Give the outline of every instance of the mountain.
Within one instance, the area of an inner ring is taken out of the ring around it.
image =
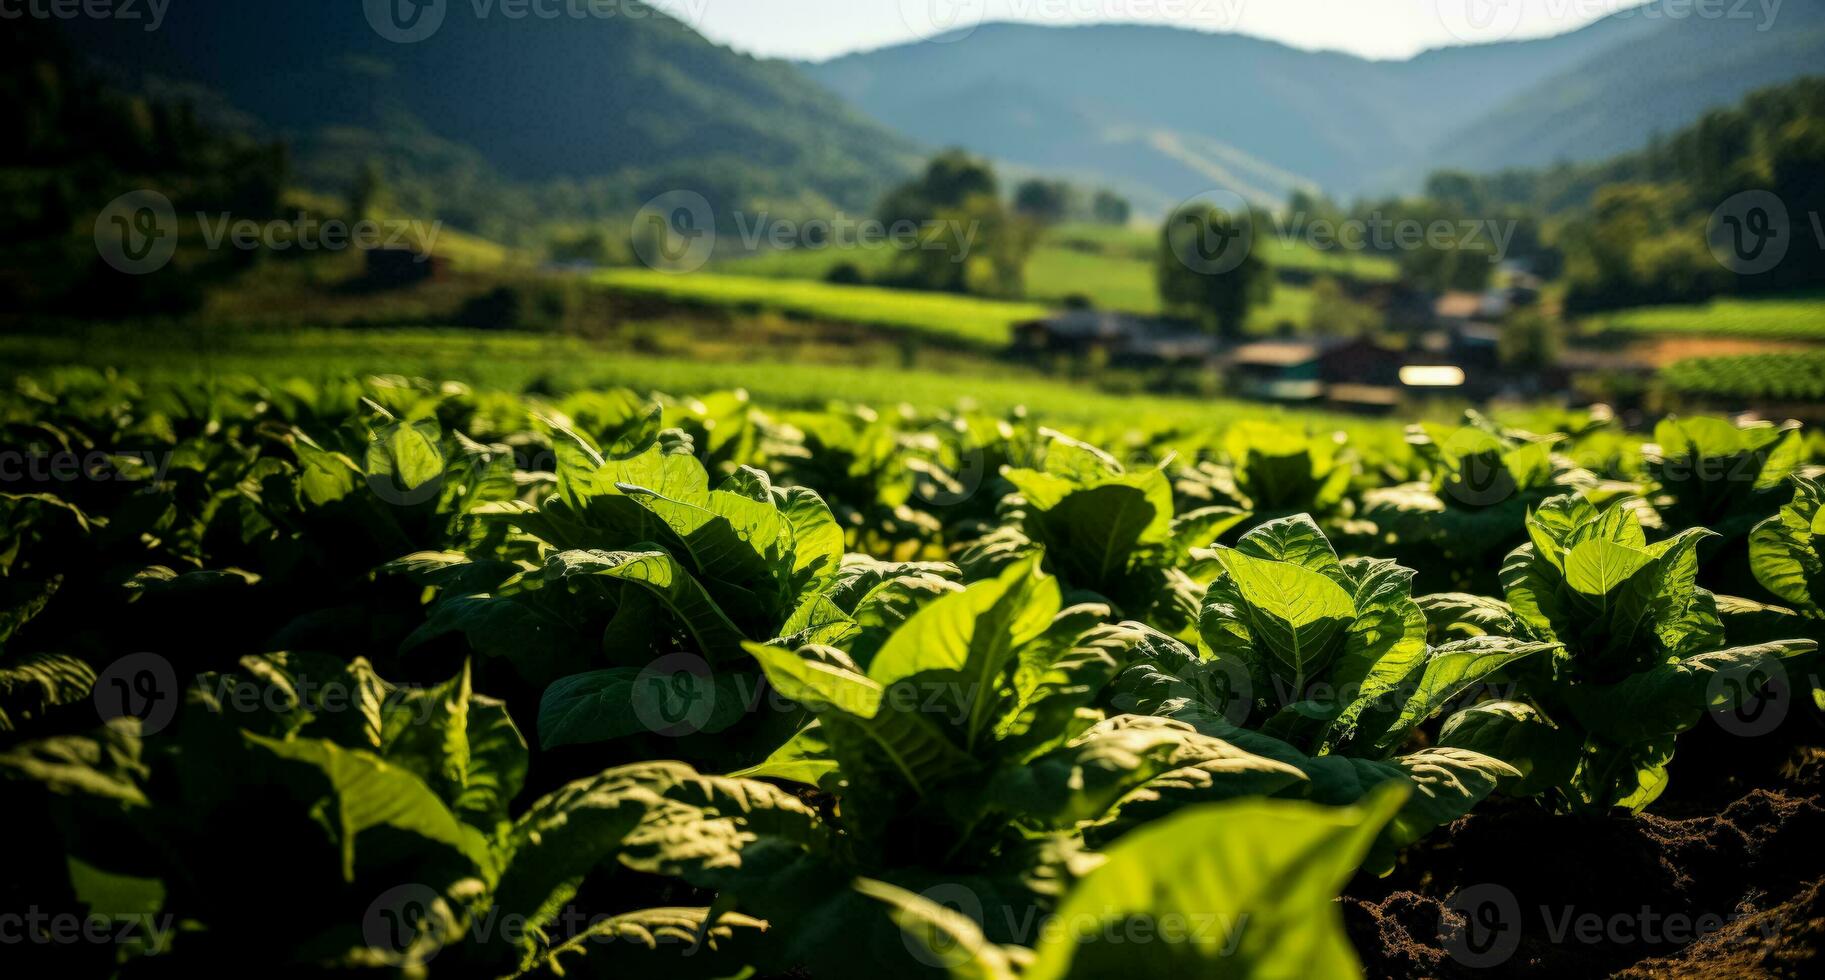
[[[1023,167],[1052,171],[1124,190],[1144,209],[1158,210],[1213,187],[1229,188],[1263,203],[1282,203],[1291,189],[1320,188],[1339,196],[1415,189],[1426,173],[1445,165],[1495,169],[1520,156],[1530,162],[1600,158],[1643,143],[1657,130],[1677,127],[1762,85],[1798,76],[1825,60],[1825,43],[1808,25],[1820,22],[1825,0],[1785,0],[1777,30],[1757,31],[1753,22],[1655,16],[1652,10],[1623,12],[1554,38],[1433,50],[1404,61],[1373,61],[1339,53],[1306,51],[1251,37],[1132,25],[1056,26],[985,24],[964,40],[898,46],[803,66],[808,74],[889,126],[930,145],[961,145]]]
[[[1442,165],[1477,171],[1599,160],[1638,149],[1652,138],[1688,126],[1708,111],[1733,105],[1752,91],[1825,71],[1825,0],[1784,0],[1770,22],[1762,20],[1759,6],[1741,8],[1746,15],[1718,19],[1633,17],[1658,28],[1628,42],[1603,50],[1548,78],[1446,134],[1435,147],[1435,159]]]
[[[698,189],[718,205],[868,210],[891,181],[909,171],[918,156],[911,143],[866,118],[785,62],[755,59],[713,44],[677,20],[632,0],[551,7],[593,15],[513,18],[498,3],[432,0],[444,19],[433,35],[412,44],[382,38],[357,3],[249,3],[244,0],[190,0],[171,5],[160,31],[117,21],[74,21],[66,29],[73,45],[126,85],[189,98],[218,120],[231,119],[288,139],[307,180],[349,180],[368,155],[384,159],[390,175],[407,177],[418,190],[478,198],[465,206],[486,210],[497,193],[523,194],[565,212],[633,206],[664,189]]]

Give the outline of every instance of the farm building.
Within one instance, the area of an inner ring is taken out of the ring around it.
[[[1028,353],[1062,353],[1081,355],[1100,349],[1115,363],[1179,363],[1209,360],[1218,350],[1217,340],[1187,322],[1103,310],[1079,309],[1062,311],[1045,318],[1016,324],[1013,329],[1015,348]]]
[[[1331,386],[1350,385],[1357,395],[1365,395],[1364,388],[1389,388],[1398,385],[1404,355],[1364,339],[1320,338],[1313,339],[1264,341],[1236,346],[1220,358],[1232,391],[1238,395],[1272,401],[1305,402],[1322,400]]]

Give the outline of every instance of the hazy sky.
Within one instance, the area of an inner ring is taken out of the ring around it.
[[[930,37],[951,26],[964,27],[987,21],[1015,20],[1038,23],[1143,22],[1250,34],[1305,48],[1342,50],[1373,58],[1403,58],[1433,46],[1558,34],[1637,4],[1643,0],[651,0],[715,40],[756,55],[814,59]]]

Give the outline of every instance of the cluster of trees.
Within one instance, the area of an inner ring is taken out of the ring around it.
[[[921,174],[890,192],[880,205],[878,218],[890,228],[910,221],[919,228],[916,240],[899,249],[893,268],[894,285],[911,288],[999,297],[1018,297],[1024,294],[1024,267],[1040,235],[1038,223],[1008,207],[1001,198],[999,180],[989,163],[957,149],[937,155]]]
[[[1807,224],[1825,208],[1825,79],[1809,78],[1751,94],[1739,107],[1711,112],[1696,123],[1637,152],[1599,163],[1560,166],[1538,171],[1509,171],[1480,179],[1454,175],[1455,182],[1487,207],[1518,208],[1539,216],[1564,259],[1567,312],[1589,312],[1646,304],[1701,301],[1720,294],[1782,291],[1825,283],[1825,256]],[[1711,250],[1711,214],[1734,195],[1757,189],[1778,197],[1787,214],[1788,253],[1776,267],[1741,275],[1722,266]]]
[[[1271,301],[1274,288],[1274,273],[1263,257],[1263,248],[1253,247],[1258,238],[1272,233],[1272,223],[1263,215],[1251,212],[1238,213],[1209,202],[1193,201],[1173,211],[1162,228],[1156,264],[1157,283],[1164,313],[1195,322],[1224,338],[1236,338],[1243,334],[1251,307]]]
[[[1020,214],[1048,224],[1075,219],[1113,226],[1125,226],[1131,221],[1132,209],[1128,201],[1112,191],[1100,188],[1087,198],[1069,182],[1034,178],[1024,181],[1016,187],[1013,207]]]
[[[177,214],[225,214],[262,221],[279,217],[290,172],[290,155],[283,143],[257,141],[211,127],[188,103],[156,100],[119,90],[95,76],[50,26],[28,18],[0,31],[0,123],[14,137],[0,153],[0,178],[6,191],[0,210],[0,257],[15,274],[0,282],[0,299],[8,308],[95,314],[181,312],[201,301],[201,282],[247,261],[247,255],[231,249],[192,263],[167,276],[126,277],[106,265],[97,254],[93,233],[94,218],[114,200],[129,191],[154,190],[170,199]]]
[[[895,258],[889,284],[901,287],[1009,298],[1024,296],[1024,268],[1045,226],[1081,216],[1109,224],[1126,224],[1130,216],[1130,204],[1110,191],[1099,191],[1089,199],[1087,212],[1083,196],[1067,182],[1038,179],[1025,180],[1016,187],[1009,202],[1004,202],[999,178],[987,161],[953,148],[933,158],[923,172],[886,194],[876,215],[889,229],[910,222],[919,229],[916,240],[903,245]],[[855,280],[861,273],[851,265],[838,267],[839,281]]]

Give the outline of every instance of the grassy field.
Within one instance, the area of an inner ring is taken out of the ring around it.
[[[1080,426],[1221,427],[1240,419],[1274,419],[1346,431],[1365,438],[1399,438],[1402,424],[1319,412],[1294,411],[1245,401],[1107,393],[1083,383],[1049,378],[1009,365],[995,365],[993,375],[845,365],[809,365],[778,361],[715,362],[608,350],[572,337],[455,329],[238,331],[188,331],[170,337],[138,327],[90,325],[42,335],[0,335],[0,378],[70,366],[117,368],[145,380],[194,380],[243,374],[273,380],[295,377],[313,380],[375,374],[392,374],[454,380],[480,387],[557,392],[616,386],[683,395],[744,388],[761,404],[783,408],[815,408],[836,402],[945,408],[968,404],[997,414],[1019,407]]]
[[[948,294],[905,291],[871,287],[839,286],[815,281],[726,275],[702,272],[675,275],[644,269],[615,269],[593,274],[592,283],[629,294],[654,296],[677,302],[781,313],[890,328],[967,347],[989,350],[1007,346],[1012,324],[1045,315],[1049,308],[1040,304],[1007,302]]]
[[[1594,318],[1591,322],[1595,327],[1628,332],[1706,334],[1759,338],[1825,341],[1825,292],[1765,298],[1725,298],[1704,305],[1652,307],[1633,309]]]
[[[1155,233],[1144,229],[1090,224],[1064,224],[1048,230],[1026,267],[1026,289],[1034,304],[1055,305],[1072,295],[1088,296],[1098,307],[1153,316],[1161,311],[1156,284],[1157,240]],[[883,245],[867,247],[766,251],[718,260],[711,268],[714,273],[768,279],[821,280],[839,263],[850,262],[870,279],[890,274],[893,250]],[[1367,281],[1388,281],[1398,275],[1392,261],[1354,253],[1319,250],[1303,242],[1274,240],[1257,243],[1271,264],[1284,270],[1351,277]],[[1286,321],[1302,329],[1309,324],[1310,290],[1281,282],[1272,303],[1251,316],[1250,331],[1267,334]],[[703,286],[700,301],[712,302],[723,289]]]

